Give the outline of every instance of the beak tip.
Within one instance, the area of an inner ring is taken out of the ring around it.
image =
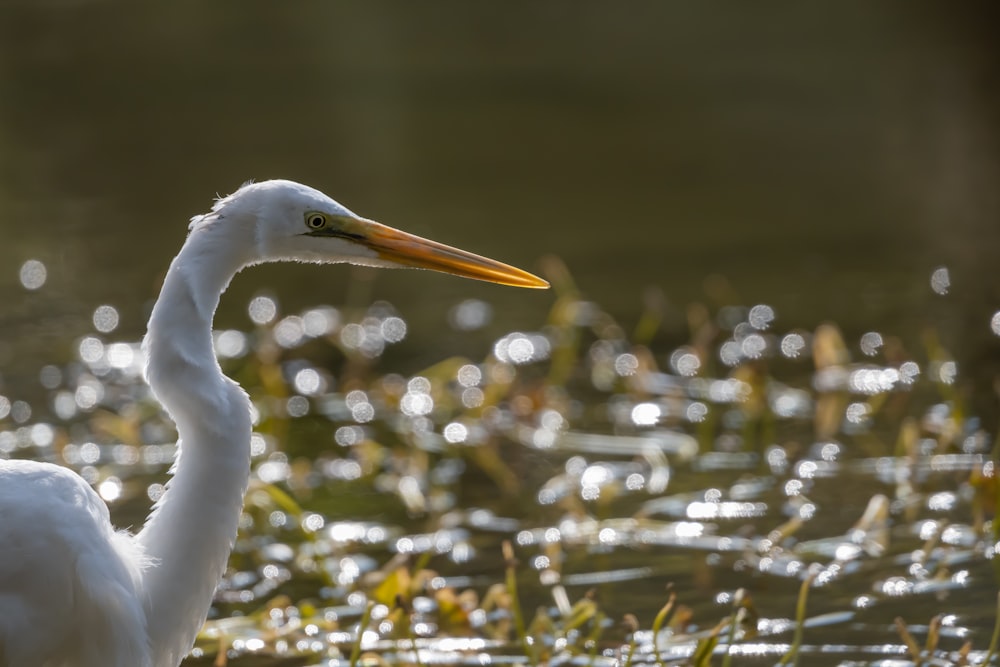
[[[506,267],[511,270],[506,277],[508,279],[501,282],[513,286],[532,289],[549,289],[551,286],[548,281],[528,272],[512,267]]]

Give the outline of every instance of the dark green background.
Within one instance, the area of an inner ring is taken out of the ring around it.
[[[997,347],[987,323],[1000,304],[995,269],[999,245],[996,12],[992,3],[858,2],[815,3],[373,2],[174,2],[18,2],[0,8],[0,299],[0,369],[12,377],[31,372],[89,327],[89,313],[101,302],[120,308],[124,335],[138,337],[161,273],[184,237],[186,219],[248,178],[287,177],[315,185],[364,215],[532,269],[545,253],[562,256],[585,292],[627,322],[637,314],[646,287],[658,287],[678,306],[703,297],[706,277],[724,274],[746,304],[765,302],[777,308],[779,329],[835,320],[853,337],[869,329],[915,337],[928,323],[943,331],[951,347],[969,356],[968,370],[988,369]],[[399,303],[415,341],[433,348],[446,308],[468,295],[496,304],[496,330],[539,327],[552,296],[457,281],[443,275],[381,274],[363,295]],[[238,278],[222,315],[225,323],[243,325],[245,298],[266,285],[289,306],[345,300],[351,270],[272,266]],[[43,260],[51,273],[44,289],[28,294],[17,281],[17,269],[29,257]],[[951,269],[953,293],[942,299],[929,290],[930,271],[943,264]]]

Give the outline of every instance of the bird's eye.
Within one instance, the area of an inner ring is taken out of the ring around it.
[[[309,213],[306,217],[306,224],[310,229],[315,230],[323,229],[327,223],[327,219],[323,214],[317,213]]]

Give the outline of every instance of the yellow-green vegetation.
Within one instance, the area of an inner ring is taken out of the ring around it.
[[[224,369],[248,388],[255,405],[254,473],[236,550],[191,664],[274,665],[423,665],[438,664],[615,665],[864,664],[892,657],[926,665],[985,665],[997,651],[997,447],[987,433],[995,428],[968,414],[952,358],[933,332],[912,336],[867,332],[855,343],[830,322],[807,329],[780,330],[780,317],[764,304],[746,308],[730,295],[676,310],[654,293],[636,322],[626,325],[580,295],[565,268],[553,259],[545,272],[557,293],[549,318],[535,330],[484,337],[484,330],[462,323],[443,333],[479,356],[444,358],[406,376],[405,311],[382,302],[358,313],[323,307],[275,318],[249,331],[216,332]],[[34,443],[30,424],[3,425],[21,455],[50,456],[80,470],[110,500],[119,524],[134,522],[162,487],[174,433],[146,394],[135,364],[114,363],[108,339],[105,355],[67,367],[52,400],[82,386],[99,387],[100,403],[53,420],[51,444]],[[457,309],[490,309],[480,302],[455,305]],[[900,619],[934,619],[924,628]]]

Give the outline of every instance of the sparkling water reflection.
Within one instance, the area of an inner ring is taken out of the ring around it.
[[[327,306],[281,315],[273,298],[256,296],[248,309],[256,331],[219,330],[213,339],[223,363],[247,384],[254,398],[253,481],[232,568],[219,592],[203,651],[224,627],[233,653],[343,655],[356,639],[389,656],[403,631],[424,638],[428,661],[445,645],[444,631],[480,634],[480,658],[492,662],[510,610],[488,596],[499,575],[488,567],[506,537],[516,543],[526,598],[569,612],[583,603],[587,586],[600,590],[602,608],[623,612],[663,605],[650,583],[673,584],[704,624],[735,604],[750,572],[778,589],[810,577],[813,628],[871,628],[898,603],[939,608],[945,595],[960,619],[965,595],[989,577],[981,523],[972,522],[976,486],[936,488],[956,475],[992,479],[988,438],[941,397],[959,373],[952,360],[886,356],[886,333],[862,335],[857,363],[833,327],[807,332],[770,332],[781,324],[771,308],[734,309],[717,337],[717,350],[735,345],[731,366],[716,364],[711,348],[692,342],[658,354],[623,341],[619,328],[603,323],[598,333],[584,329],[603,317],[592,303],[573,311],[571,320],[537,332],[502,335],[484,360],[447,359],[409,377],[360,373],[352,364],[371,364],[406,337],[405,317],[385,302],[351,318]],[[0,454],[58,459],[79,471],[111,506],[130,513],[163,496],[163,471],[175,453],[172,428],[156,410],[141,380],[142,350],[136,342],[115,339],[110,310],[93,320],[101,335],[80,338],[72,364],[42,366],[37,378],[50,395],[51,417],[23,401],[0,397]],[[896,458],[879,440],[885,400],[921,405],[920,421],[901,422],[907,454]],[[758,641],[732,645],[731,655],[779,655],[794,624],[778,616],[757,621]],[[659,655],[691,656],[698,643],[676,627],[656,638],[640,627],[633,636],[642,661]],[[550,383],[568,343],[585,337],[570,382]],[[265,608],[284,639],[274,639],[253,622],[232,615]],[[839,610],[818,591],[836,586],[852,590],[850,611]],[[547,640],[569,655],[581,647],[582,634],[557,632]],[[409,621],[393,606],[411,585],[405,577],[419,579]],[[762,363],[798,364],[802,381],[769,374]],[[714,597],[691,581],[692,562],[712,573]],[[365,628],[334,629],[341,618],[360,619],[368,601],[376,601]],[[394,558],[428,558],[436,570],[411,572]],[[863,655],[875,650],[862,641],[838,644],[845,654]],[[303,589],[313,602],[275,605]],[[766,603],[790,611],[793,596],[785,594]],[[584,406],[574,397],[594,391],[603,397]],[[445,613],[460,595],[466,600],[455,618]],[[600,650],[609,661],[619,654],[612,641]],[[956,620],[952,637],[975,636]],[[847,484],[857,489],[847,498],[835,487]],[[900,530],[910,512],[917,517],[910,530]]]

